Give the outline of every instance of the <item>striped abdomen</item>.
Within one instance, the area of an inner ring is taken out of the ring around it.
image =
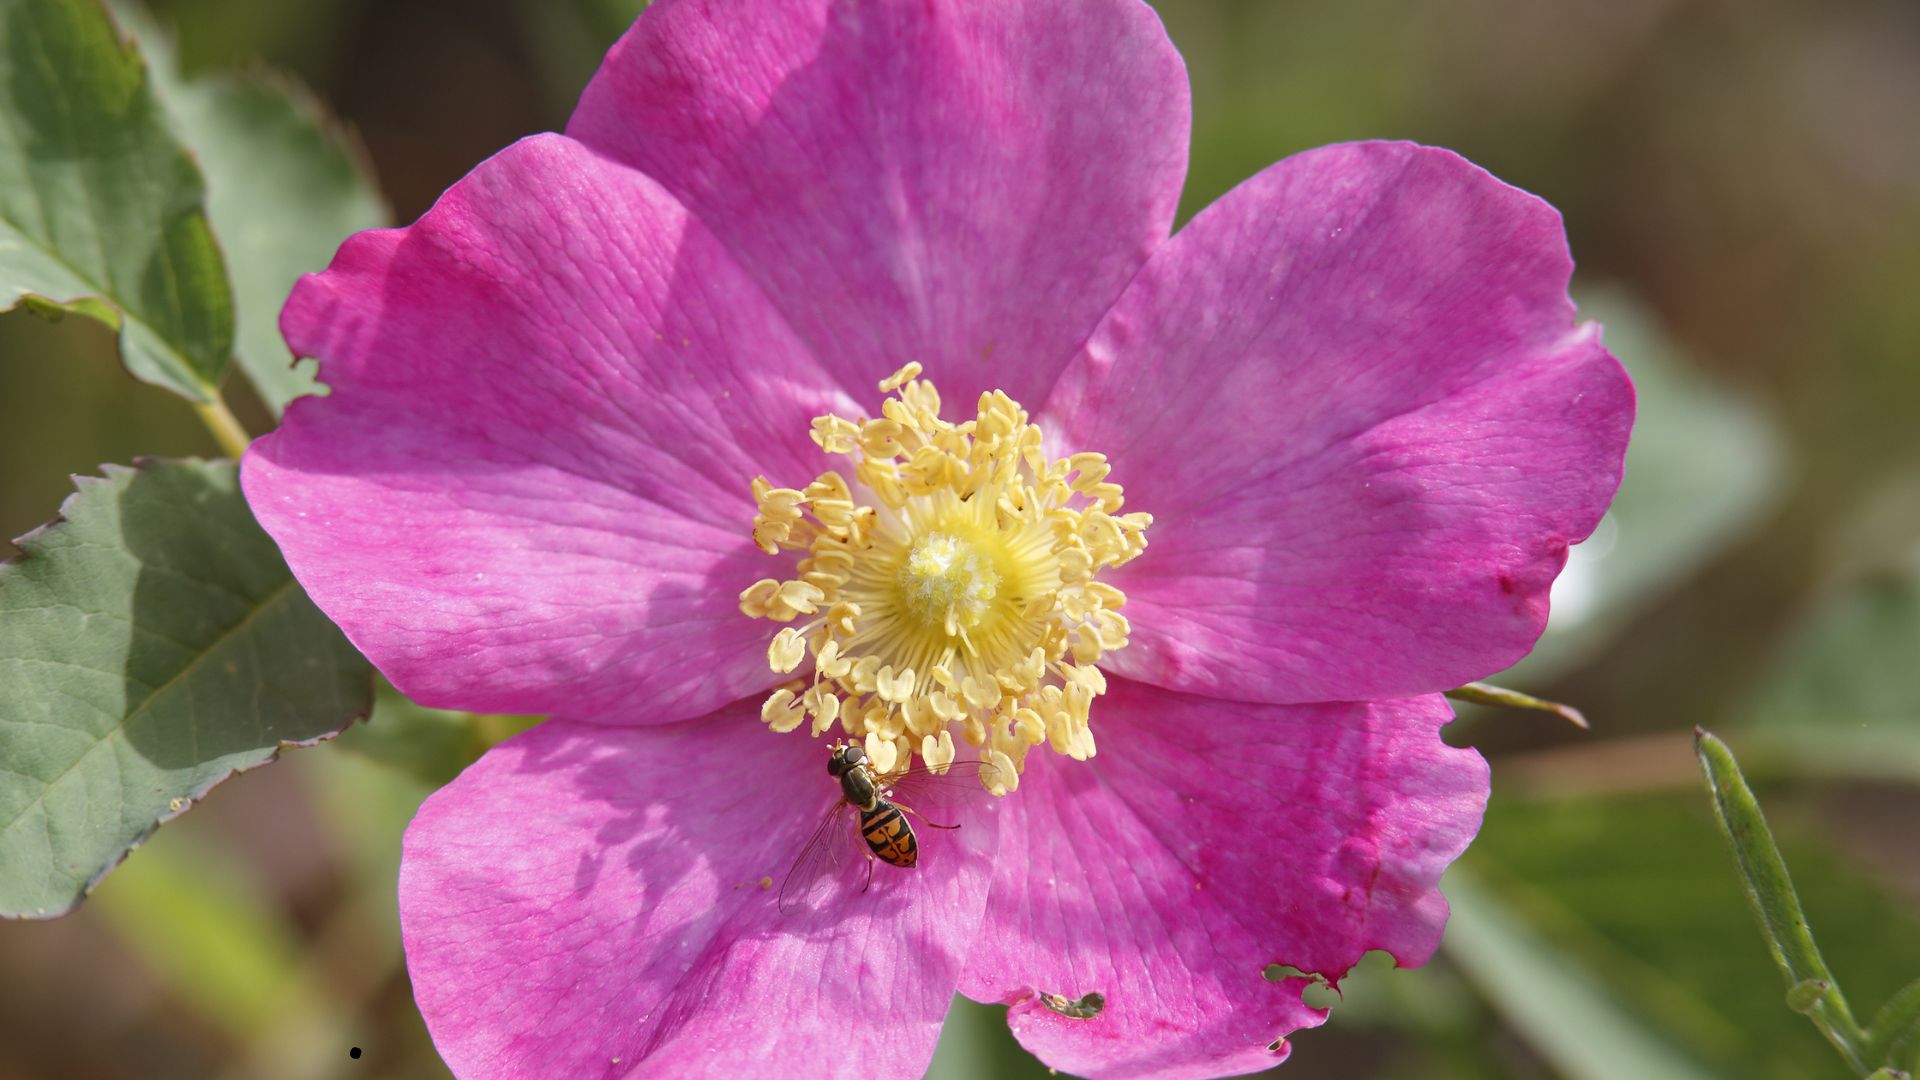
[[[911,826],[900,809],[884,801],[878,801],[874,809],[862,812],[860,824],[862,835],[871,850],[878,858],[896,867],[912,868],[917,860],[917,841]]]

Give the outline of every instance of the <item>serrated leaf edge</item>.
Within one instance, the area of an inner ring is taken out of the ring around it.
[[[25,912],[0,912],[0,920],[40,921],[62,917],[74,911],[134,851],[148,842],[161,826],[175,820],[203,801],[212,790],[234,777],[278,761],[283,751],[315,746],[335,738],[356,723],[365,722],[372,713],[371,675],[367,708],[352,715],[335,730],[307,740],[283,740],[262,760],[246,767],[232,769],[183,796],[130,843],[123,851],[86,881],[72,902],[62,907]],[[69,509],[88,487],[113,483],[117,476],[144,472],[149,466],[164,465],[209,466],[219,460],[194,457],[170,458],[144,456],[135,458],[131,466],[105,462],[99,468],[101,475],[68,474],[76,489],[65,497],[56,516],[13,540],[21,553],[0,560],[0,580],[6,569],[41,557],[36,550],[42,537],[70,524]],[[280,601],[299,584],[290,573],[288,583],[277,590],[232,629],[248,624],[270,605]],[[101,745],[161,691],[181,676],[177,674],[148,695],[138,708],[131,710],[94,744]],[[8,827],[45,798],[44,791],[9,822],[0,823],[0,828]],[[78,760],[47,784],[48,788],[71,771]],[[182,673],[201,662],[198,656]],[[232,628],[215,641],[225,641]],[[80,757],[84,759],[95,747],[89,747]]]

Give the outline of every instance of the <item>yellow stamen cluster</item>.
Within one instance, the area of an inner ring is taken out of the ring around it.
[[[980,396],[976,418],[957,424],[941,419],[939,395],[916,362],[882,382],[883,416],[855,422],[831,415],[814,419],[811,437],[826,452],[850,459],[852,478],[828,470],[803,489],[778,488],[756,477],[754,539],[765,552],[803,552],[792,580],[762,579],[739,596],[743,612],[784,624],[767,651],[774,672],[791,673],[812,658],[811,677],[774,690],[761,714],[774,731],[789,732],[807,721],[816,737],[835,725],[863,742],[871,763],[881,773],[905,767],[917,752],[931,768],[943,769],[956,759],[951,724],[993,764],[996,784],[1010,790],[1030,748],[1042,743],[1081,761],[1095,753],[1089,707],[1107,686],[1096,662],[1128,642],[1123,593],[1095,579],[1100,570],[1124,564],[1145,550],[1148,513],[1120,513],[1124,495],[1100,453],[1048,459],[1041,432],[1018,405],[998,390]]]

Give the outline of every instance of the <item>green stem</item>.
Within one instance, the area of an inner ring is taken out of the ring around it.
[[[243,426],[218,396],[209,403],[194,403],[194,409],[226,456],[236,459],[241,458],[252,439]]]
[[[1696,727],[1696,749],[1720,825],[1730,843],[1741,881],[1775,960],[1787,982],[1791,1007],[1806,1014],[1841,1054],[1857,1076],[1871,1071],[1868,1034],[1862,1031],[1815,944],[1785,864],[1758,805],[1728,747],[1716,737]]]

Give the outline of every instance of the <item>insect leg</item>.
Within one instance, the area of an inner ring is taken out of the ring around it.
[[[932,828],[947,830],[960,829],[960,824],[945,825],[932,822],[923,815],[906,804],[895,802],[892,805],[917,818],[924,824]]]
[[[866,863],[866,880],[861,891],[864,895],[870,888],[873,875],[873,866],[875,861],[875,857],[871,850],[863,850]]]

